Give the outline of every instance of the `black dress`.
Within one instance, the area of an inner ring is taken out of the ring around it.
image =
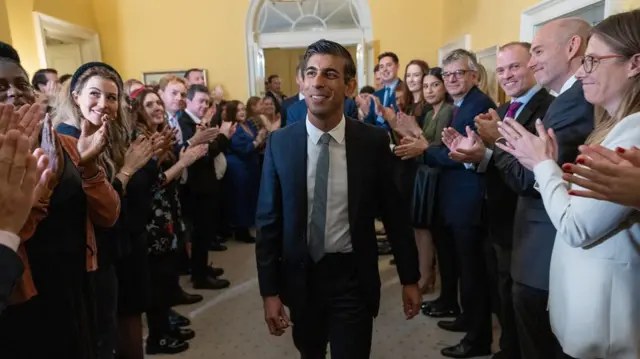
[[[34,234],[25,244],[34,283],[38,293],[35,297],[24,303],[8,307],[0,318],[0,356],[4,359],[62,358],[77,359],[93,359],[94,353],[95,316],[93,312],[93,289],[86,268],[87,235],[86,231],[87,211],[87,201],[82,185],[81,175],[69,156],[64,151],[64,165],[60,180],[51,197],[47,216],[38,225]]]

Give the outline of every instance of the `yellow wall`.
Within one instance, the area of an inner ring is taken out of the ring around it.
[[[6,2],[12,41],[13,46],[18,50],[25,69],[31,74],[40,68],[36,42],[36,38],[33,14],[34,11],[48,15],[91,29],[95,29],[94,15],[92,3],[92,0],[3,0]]]
[[[282,49],[278,48],[264,49],[265,61],[265,68],[267,79],[271,74],[276,74],[281,78],[282,82],[281,91],[288,96],[292,96],[298,92],[298,87],[295,81],[295,71],[300,58],[304,55],[306,48]],[[356,46],[346,46],[352,57],[356,59]]]
[[[6,4],[6,0],[0,0],[0,41],[8,43],[12,43],[10,28],[8,22],[8,17]]]

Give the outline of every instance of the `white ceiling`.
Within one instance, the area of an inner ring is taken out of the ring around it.
[[[258,17],[257,28],[260,33],[268,33],[292,31],[292,24],[296,23],[295,30],[319,30],[327,28],[329,29],[340,28],[354,28],[359,27],[356,6],[353,0],[311,0],[289,1],[277,1],[265,0]]]

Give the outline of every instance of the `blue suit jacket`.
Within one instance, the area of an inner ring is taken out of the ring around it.
[[[443,216],[446,225],[464,227],[481,225],[482,221],[481,217],[483,204],[484,192],[483,175],[467,169],[461,164],[449,158],[449,150],[445,145],[428,147],[424,157],[426,164],[442,168],[442,172],[438,184],[438,210]],[[474,119],[479,114],[487,113],[490,108],[496,109],[496,105],[491,98],[476,87],[473,87],[465,97],[455,117],[449,125],[462,134],[466,133],[465,126],[469,126],[476,131]]]
[[[289,97],[282,101],[281,106],[281,127],[285,127],[287,123],[287,116],[288,108],[292,105],[299,101],[299,93],[297,93],[293,96]]]
[[[306,118],[308,108],[305,100],[299,100],[292,104],[287,107],[286,123],[282,123],[282,127],[301,121],[303,122]],[[354,100],[350,98],[345,98],[344,107],[344,117],[358,119],[358,111],[357,106]]]
[[[383,124],[378,124],[376,120],[378,116],[376,115],[375,108],[375,103],[372,101],[370,104],[370,109],[368,114],[363,120],[364,122],[383,128],[388,131],[392,131],[390,127],[385,121]],[[381,104],[384,104],[384,97],[385,89],[384,87],[376,92],[375,91],[373,95],[379,98]],[[395,96],[395,91],[392,91],[389,99],[388,106],[391,106],[397,109],[396,97]],[[397,87],[402,83],[402,80],[399,80]]]
[[[307,140],[306,121],[299,121],[270,134],[265,153],[256,218],[257,235],[256,242],[256,255],[260,292],[262,296],[279,296],[283,303],[293,310],[304,310],[307,297],[307,267],[312,263],[308,253],[307,240]],[[394,175],[395,158],[389,148],[389,139],[386,132],[359,121],[346,118],[345,139],[348,183],[348,212],[350,232],[354,256],[358,269],[358,283],[367,302],[363,303],[374,317],[378,312],[380,296],[380,278],[378,270],[378,252],[374,222],[380,212],[397,262],[397,270],[402,284],[416,283],[419,279],[417,252],[409,214],[409,204],[402,200],[399,184]]]

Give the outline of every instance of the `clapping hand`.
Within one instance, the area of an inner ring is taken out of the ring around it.
[[[416,120],[415,116],[408,115],[403,112],[398,112],[396,116],[397,118],[397,127],[396,131],[404,137],[407,136],[416,137],[416,138],[421,136],[423,132]]]
[[[507,118],[499,124],[499,132],[507,143],[502,143],[498,139],[496,146],[516,157],[521,164],[526,168],[531,170],[543,161],[551,159],[557,161],[558,155],[558,149],[557,142],[553,129],[545,130],[543,123],[539,118],[536,122],[536,128],[538,136],[531,133],[515,120]]]
[[[500,122],[500,118],[497,112],[490,108],[488,113],[479,115],[475,119],[475,123],[478,135],[482,140],[488,144],[493,145],[500,136],[498,129],[498,123]]]
[[[207,153],[208,149],[208,144],[201,144],[196,146],[191,146],[187,149],[188,148],[182,148],[180,155],[180,159],[184,164],[186,168],[202,157]]]
[[[235,132],[237,127],[237,123],[233,123],[229,121],[223,121],[219,129],[221,134],[222,134],[229,139],[232,137]]]
[[[43,194],[52,175],[51,169],[47,169],[48,159],[42,150],[36,150],[35,154],[30,154],[30,142],[28,137],[16,130],[11,130],[4,134],[0,134],[0,229],[17,234],[25,223],[31,208]]]
[[[613,202],[640,210],[640,150],[636,147],[629,149],[618,148],[615,152],[600,145],[579,146],[580,154],[577,159],[577,165],[568,163],[561,166],[567,173],[563,174],[563,179],[585,189],[570,189],[569,194],[575,196],[590,198]]]
[[[27,136],[30,142],[30,147],[33,151],[37,145],[38,137],[45,114],[43,107],[39,104],[29,105],[24,105],[15,111],[14,105],[8,105],[0,104],[0,134],[3,134],[12,129],[16,129]]]
[[[428,148],[429,144],[427,140],[422,136],[416,137],[406,136],[401,139],[401,144],[394,148],[394,153],[403,160],[405,160],[417,157],[424,153],[424,151]]]
[[[480,163],[484,158],[486,148],[481,140],[473,130],[468,126],[465,127],[467,137],[460,134],[458,131],[451,127],[447,128],[443,131],[442,138],[443,143],[450,149],[449,157],[455,161],[461,163]]]
[[[130,176],[132,175],[146,164],[154,154],[154,147],[151,139],[148,139],[144,136],[139,136],[136,140],[131,143],[125,155],[124,162],[122,169],[122,172],[126,173]]]
[[[81,120],[81,133],[77,145],[78,150],[80,154],[80,165],[83,166],[96,161],[99,155],[104,151],[109,139],[109,119],[106,114],[102,119],[102,124],[97,130],[93,130],[90,122],[86,120]]]

